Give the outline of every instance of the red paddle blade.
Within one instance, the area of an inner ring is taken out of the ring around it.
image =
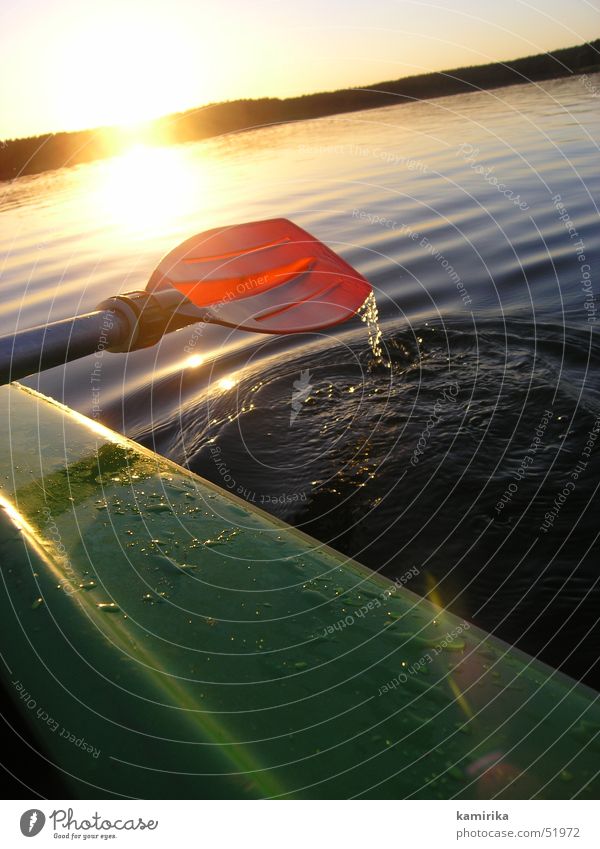
[[[258,332],[280,334],[320,329],[340,323],[354,315],[372,291],[369,282],[340,257],[314,237],[287,219],[274,219],[209,230],[188,239],[164,257],[149,280],[147,291],[175,288],[195,306],[202,309],[203,320]]]

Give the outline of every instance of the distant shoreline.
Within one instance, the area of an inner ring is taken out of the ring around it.
[[[223,102],[163,117],[144,125],[158,144],[175,144],[203,139],[263,126],[321,117],[440,97],[525,83],[541,81],[600,71],[600,38],[592,42],[502,63],[493,63],[419,75],[380,83],[363,88],[354,88],[281,99],[267,98]],[[0,182],[117,155],[124,150],[124,143],[116,141],[120,128],[101,128],[90,130],[49,134],[0,142]]]

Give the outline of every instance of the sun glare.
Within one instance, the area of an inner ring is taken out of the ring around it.
[[[196,354],[188,357],[184,364],[184,367],[189,368],[196,368],[203,364],[204,358],[200,355]]]
[[[95,190],[90,197],[96,214],[100,211],[109,222],[128,232],[142,232],[146,235],[160,229],[161,233],[176,226],[176,222],[199,207],[206,192],[201,193],[202,171],[197,165],[193,168],[188,161],[184,150],[179,147],[152,147],[144,144],[136,143],[124,154],[101,164],[98,171]]]
[[[57,104],[63,112],[63,126],[96,127],[147,121],[159,116],[177,111],[201,100],[201,93],[198,89],[198,67],[194,74],[193,47],[191,37],[176,19],[151,4],[146,4],[141,15],[134,5],[107,2],[74,18],[67,33],[68,49],[56,51],[56,65],[62,84],[56,93]]]

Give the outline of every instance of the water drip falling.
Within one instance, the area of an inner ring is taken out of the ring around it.
[[[384,359],[382,345],[381,346],[382,332],[379,323],[379,317],[377,305],[374,293],[372,291],[359,309],[358,313],[362,321],[367,325],[368,341],[376,364],[389,367],[391,364]]]

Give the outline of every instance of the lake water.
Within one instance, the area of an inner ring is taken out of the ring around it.
[[[360,318],[329,332],[278,339],[208,328],[194,338],[191,329],[170,335],[157,347],[128,356],[105,355],[99,395],[93,396],[89,358],[26,382],[170,457],[393,578],[417,571],[408,586],[598,688],[598,607],[597,489],[600,478],[598,340],[600,245],[600,75],[459,96],[272,127],[170,149],[137,147],[124,157],[0,184],[0,332],[5,333],[91,309],[105,296],[142,287],[159,258],[181,240],[209,227],[271,217],[288,217],[329,244],[373,283],[380,317],[383,354],[379,362],[373,356]]]

